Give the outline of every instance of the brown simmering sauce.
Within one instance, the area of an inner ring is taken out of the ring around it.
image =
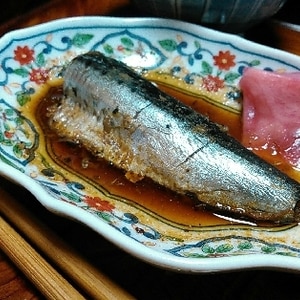
[[[43,95],[38,97],[37,105],[31,106],[34,112],[34,116],[40,125],[46,138],[46,144],[47,150],[52,159],[59,165],[66,169],[91,182],[96,186],[100,186],[107,190],[112,194],[125,198],[146,210],[154,213],[158,216],[172,223],[189,227],[222,225],[239,223],[242,221],[222,216],[201,205],[188,196],[179,195],[154,183],[150,180],[146,179],[133,183],[126,179],[124,172],[114,167],[107,162],[103,160],[96,159],[86,150],[78,145],[63,140],[48,127],[49,110],[62,99],[62,88],[61,83],[46,89]],[[241,119],[240,115],[217,107],[203,100],[188,95],[165,86],[160,85],[160,88],[198,111],[209,116],[211,120],[227,127],[229,133],[239,140],[241,136]],[[290,175],[299,175],[293,173],[290,168],[281,161],[277,165]],[[266,156],[267,159],[274,161],[274,158]],[[259,225],[252,222],[248,224]]]

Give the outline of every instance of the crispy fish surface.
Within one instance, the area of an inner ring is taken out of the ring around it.
[[[298,222],[300,218],[297,204],[300,198],[300,185],[245,148],[216,124],[160,90],[124,64],[97,52],[90,52],[75,57],[66,68],[64,75],[64,98],[55,110],[49,124],[60,136],[81,144],[92,152],[95,156],[103,158],[126,171],[127,178],[136,179],[148,177],[159,184],[179,193],[194,195],[199,201],[217,209],[255,220],[267,220],[281,223]]]

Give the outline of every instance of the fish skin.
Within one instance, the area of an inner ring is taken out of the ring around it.
[[[266,220],[278,223],[298,222],[300,218],[297,204],[300,197],[300,185],[244,147],[216,124],[174,98],[166,94],[124,64],[97,52],[90,52],[75,57],[66,68],[64,75],[64,98],[52,117],[50,125],[60,135],[83,145],[97,156],[105,159],[127,172],[127,176],[132,179],[147,177],[168,188],[182,194],[193,194],[199,201],[222,211],[229,212],[242,217],[257,220]]]

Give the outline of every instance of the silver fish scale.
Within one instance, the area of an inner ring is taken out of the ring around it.
[[[69,128],[59,134],[66,135],[72,131],[72,126],[80,130],[76,134],[80,142],[95,152],[103,153],[104,157],[123,169],[152,179],[160,184],[180,193],[194,194],[200,201],[216,208],[259,220],[271,220],[277,222],[293,222],[299,220],[297,205],[300,193],[299,184],[256,156],[206,118],[160,90],[123,64],[107,57],[98,52],[90,52],[77,57],[66,67],[64,87],[65,99],[54,117],[55,122]],[[66,111],[71,102],[80,107],[79,117],[73,117]],[[73,125],[82,122],[83,115],[86,121],[93,116],[98,120],[91,125],[77,126]],[[94,135],[87,135],[89,129]]]

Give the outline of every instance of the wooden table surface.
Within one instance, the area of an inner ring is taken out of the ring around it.
[[[222,274],[193,275],[176,273],[160,269],[138,260],[124,252],[100,237],[99,235],[82,225],[50,213],[40,205],[30,193],[4,179],[0,178],[0,188],[4,189],[28,208],[77,250],[102,271],[126,290],[138,299],[236,299],[289,299],[289,295],[299,295],[298,283],[300,279],[300,275],[274,271],[270,270],[244,271]],[[58,18],[79,15],[98,15],[133,16],[139,15],[126,0],[113,1],[89,0],[49,0],[44,2],[43,7],[28,8],[28,13],[13,18],[0,25],[0,36],[9,30],[25,27]],[[0,250],[0,299],[43,299],[42,295],[37,290]],[[300,35],[284,26],[276,26],[271,22],[262,30],[255,28],[247,33],[245,37],[280,48],[300,55]],[[272,39],[265,39],[271,35]]]

